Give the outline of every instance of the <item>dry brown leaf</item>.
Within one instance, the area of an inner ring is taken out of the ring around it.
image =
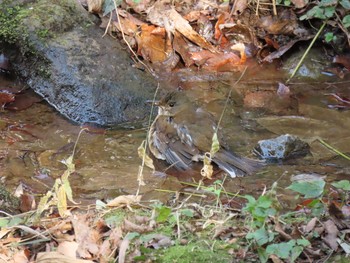
[[[303,230],[307,233],[311,232],[315,227],[318,219],[315,217],[313,218],[309,221],[305,227],[305,230]]]
[[[145,233],[149,232],[153,230],[153,228],[147,225],[139,225],[132,222],[126,219],[124,219],[124,223],[123,227],[124,231],[129,232]]]
[[[161,62],[165,61],[169,56],[172,52],[172,48],[169,39],[167,39],[164,28],[160,28],[153,25],[148,25],[144,24],[146,25],[141,25],[141,33],[136,36],[136,38],[138,45],[138,49],[137,53],[141,55],[144,59],[153,62],[151,63]]]
[[[99,259],[100,262],[110,262],[111,258],[108,257],[110,256],[112,251],[119,248],[121,244],[123,236],[123,232],[120,226],[115,228],[111,231],[111,232],[108,237],[108,239],[104,240],[104,241],[100,247],[99,251],[97,255]]]
[[[162,1],[157,1],[148,11],[148,19],[151,23],[164,28],[170,36],[170,33],[174,34],[176,30],[193,42],[199,46],[212,52],[217,52],[216,48],[204,38],[195,31],[191,26],[188,21],[181,16],[173,7],[169,7],[165,5]]]
[[[143,22],[124,10],[118,10],[119,17],[121,26],[122,27],[121,29],[118,21],[116,16],[111,20],[113,20],[113,24],[120,32],[122,28],[122,31],[127,35],[133,36],[137,34],[138,34],[139,28],[139,26],[144,25],[146,25],[147,24]]]
[[[120,246],[119,251],[118,259],[118,263],[124,263],[125,261],[127,249],[129,248],[130,240],[126,237],[125,237]]]
[[[72,258],[75,259],[77,254],[77,250],[79,245],[77,242],[71,241],[73,242],[68,241],[64,241],[60,243],[59,244],[57,248],[57,252],[61,253],[61,254]]]
[[[305,7],[309,2],[308,0],[291,0],[291,1],[294,5],[295,7],[300,9]]]
[[[232,72],[239,71],[241,65],[239,56],[232,52],[222,53],[212,53],[206,50],[201,50],[203,51],[195,52],[191,52],[191,59],[194,61],[196,65],[202,67],[204,70],[218,72]]]
[[[150,6],[151,2],[152,3],[154,2],[151,0],[137,0],[139,1],[131,0],[125,0],[126,4],[130,6],[136,13],[142,13],[146,11]]]
[[[33,195],[27,194],[22,194],[20,197],[20,206],[19,208],[22,213],[27,212],[31,210],[34,210],[36,205],[35,200]]]
[[[91,258],[92,256],[97,254],[99,250],[99,244],[101,239],[101,235],[94,229],[90,226],[88,219],[88,215],[86,214],[84,215],[74,215],[72,222],[75,235],[76,241],[79,245],[77,250],[77,254],[82,258]]]
[[[36,260],[35,263],[94,263],[94,261],[81,259],[76,259],[63,255],[58,252],[41,252],[40,254],[39,252]]]
[[[167,236],[162,234],[153,234],[152,237],[152,239],[148,241],[145,245],[146,247],[150,247],[156,249],[165,248],[171,246],[173,243],[171,239]]]
[[[142,196],[140,195],[122,195],[120,196],[119,196],[107,203],[107,206],[112,207],[130,207],[131,205],[136,204],[140,202]]]
[[[100,13],[102,9],[103,1],[104,0],[87,0],[88,7],[88,11],[91,13]]]
[[[327,220],[324,224],[325,230],[327,234],[326,235],[323,239],[326,244],[332,249],[335,251],[336,251],[338,247],[337,236],[339,231],[338,229],[332,220]]]
[[[248,5],[248,1],[246,0],[238,0],[234,1],[234,4],[232,12],[233,15],[241,15],[247,7]]]
[[[15,263],[25,263],[29,262],[28,258],[26,254],[26,252],[27,251],[23,250],[18,252],[13,256],[13,258],[12,262]]]

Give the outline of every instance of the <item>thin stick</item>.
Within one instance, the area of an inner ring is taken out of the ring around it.
[[[219,120],[217,125],[215,133],[217,133],[219,128],[225,112],[227,108],[228,103],[232,93],[233,89],[233,87],[235,87],[240,81],[243,77],[247,69],[247,66],[246,66],[243,71],[239,78],[238,79],[231,87],[225,102],[224,108],[222,112]]]
[[[336,153],[342,157],[350,161],[350,157],[336,149],[330,145],[326,143],[326,142],[319,138],[318,137],[318,141],[323,145],[329,149]]]
[[[302,64],[305,58],[309,52],[311,48],[323,30],[326,24],[326,22],[324,22],[313,39],[305,52],[300,60],[298,64],[294,70],[291,76],[286,82],[288,84],[290,80],[294,77],[297,72]]]
[[[138,58],[137,54],[134,51],[128,42],[125,37],[124,31],[120,21],[120,18],[117,5],[116,2],[116,0],[113,0],[115,8],[118,21],[118,24],[120,28],[122,35],[122,37],[124,41],[127,45],[129,49],[141,65],[142,64],[154,77],[155,75],[152,69],[150,68]]]
[[[148,134],[150,131],[151,124],[154,107],[154,102],[155,100],[160,86],[158,82],[158,84],[156,90],[153,97],[153,102],[151,106],[151,109],[148,122],[148,127],[146,135],[145,144],[144,148],[145,148],[144,154],[143,155],[142,162],[138,175],[138,182],[139,180],[138,188],[136,194],[136,196],[138,196],[140,191],[141,186],[141,182],[140,178],[142,178],[143,173],[143,169],[145,165],[146,155],[146,153],[148,145]]]

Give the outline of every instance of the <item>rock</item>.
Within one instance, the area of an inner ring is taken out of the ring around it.
[[[276,138],[264,140],[259,141],[257,146],[255,148],[253,152],[263,159],[276,160],[283,160],[294,157],[301,156],[305,156],[309,151],[309,145],[305,142],[301,140],[297,137],[292,135],[286,134],[287,135],[282,135]]]
[[[128,122],[135,123],[144,120],[149,114],[149,106],[144,104],[147,99],[152,99],[154,91],[157,85],[153,76],[134,67],[126,48],[108,36],[102,37],[104,32],[91,22],[92,18],[76,1],[62,0],[58,1],[54,0],[10,1],[0,1],[0,37],[6,45],[3,51],[10,60],[13,67],[25,80],[27,84],[63,115],[76,123],[93,123],[106,126]]]

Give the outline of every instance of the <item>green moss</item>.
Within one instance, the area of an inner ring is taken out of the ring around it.
[[[28,31],[20,24],[24,16],[25,18],[26,12],[20,6],[8,7],[4,3],[0,9],[0,37],[6,42],[10,44],[18,43],[19,42],[23,43],[28,41]]]
[[[183,246],[177,245],[169,248],[165,250],[161,261],[164,263],[173,263],[178,262],[184,263],[215,262],[219,263],[220,262],[224,263],[228,262],[232,262],[232,257],[224,251],[219,252],[217,251],[213,251],[202,245],[198,244],[188,244],[190,245]]]

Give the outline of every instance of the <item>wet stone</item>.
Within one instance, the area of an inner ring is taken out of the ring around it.
[[[263,159],[272,160],[283,160],[291,158],[299,157],[300,156],[304,156],[309,153],[309,145],[297,137],[292,135],[286,134],[287,135],[282,135],[276,138],[269,139],[265,140],[260,140],[254,150],[254,153]]]

